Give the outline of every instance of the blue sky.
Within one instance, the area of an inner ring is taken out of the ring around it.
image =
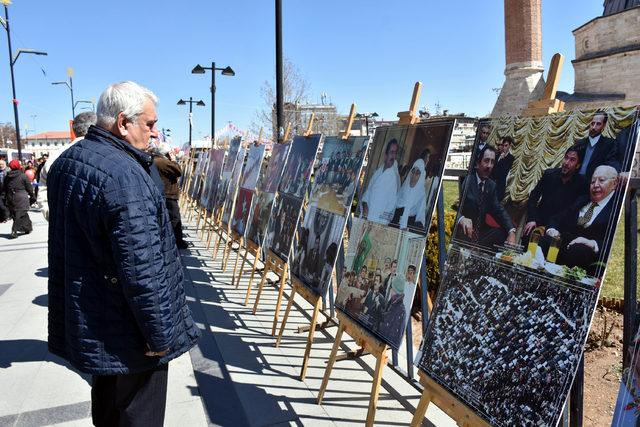
[[[210,133],[210,75],[193,75],[189,72],[196,64],[230,66],[237,72],[235,77],[216,76],[216,129],[231,121],[242,129],[248,128],[263,105],[259,90],[264,81],[275,81],[274,2],[265,0],[109,1],[42,1],[14,0],[9,9],[13,49],[30,48],[48,52],[48,56],[21,55],[15,66],[21,129],[28,127],[29,131],[64,130],[71,115],[69,91],[63,86],[51,86],[51,82],[66,79],[66,68],[73,67],[75,100],[97,99],[106,85],[129,78],[151,88],[159,97],[159,127],[171,128],[174,143],[186,141],[188,133],[188,107],[175,105],[179,98],[203,99],[207,107],[194,107],[194,139]],[[503,0],[471,1],[405,1],[329,0],[317,1],[283,0],[283,52],[300,70],[310,84],[310,101],[318,102],[323,91],[342,113],[348,113],[351,103],[356,102],[359,111],[376,111],[385,119],[394,119],[398,111],[407,110],[415,80],[424,82],[420,105],[427,105],[433,113],[436,102],[449,111],[478,115],[489,113],[497,97],[491,89],[501,87],[504,77],[504,57]],[[573,92],[574,39],[571,31],[602,13],[603,0],[545,0],[542,7],[543,60],[547,67],[554,52],[565,54],[565,66],[559,89]],[[0,31],[0,122],[13,122],[6,32]]]

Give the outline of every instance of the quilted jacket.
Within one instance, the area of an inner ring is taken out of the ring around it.
[[[49,226],[49,314],[48,347],[51,352],[65,358],[81,371],[96,375],[126,374],[144,371],[175,358],[193,346],[200,335],[187,306],[183,284],[183,272],[163,195],[150,176],[152,157],[102,129],[93,125],[85,138],[65,151],[52,165],[48,176]],[[167,349],[168,353],[162,357],[144,356],[147,350],[159,352]]]

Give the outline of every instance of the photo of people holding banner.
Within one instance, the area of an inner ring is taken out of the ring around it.
[[[448,147],[453,127],[453,120],[437,122],[430,122],[419,126],[405,127],[399,126],[377,129],[370,153],[356,215],[370,221],[426,235],[427,230],[440,186],[440,181],[448,151]]]

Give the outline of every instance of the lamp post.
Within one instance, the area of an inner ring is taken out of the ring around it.
[[[194,103],[199,106],[205,106],[205,104],[202,100],[194,101],[192,97],[190,97],[189,100],[185,100],[181,99],[177,102],[177,105],[184,105],[189,104],[189,149],[191,149],[192,141],[192,107]]]
[[[90,100],[78,100],[73,104],[73,108],[74,110],[76,106],[81,103],[91,104],[91,109],[94,113],[95,111],[95,102]],[[75,116],[74,114],[74,118],[75,120]],[[74,111],[73,109],[72,112]],[[88,108],[87,106],[86,108]]]
[[[211,70],[211,130],[212,148],[216,148],[215,139],[215,93],[216,89],[215,82],[215,71],[217,70],[221,71],[221,74],[227,76],[235,76],[234,70],[229,66],[222,68],[218,68],[215,66],[215,62],[211,62],[211,67],[203,67],[198,64],[191,70],[192,74],[205,74],[206,70]]]
[[[76,104],[74,101],[73,80],[72,82],[73,70],[72,68],[68,68],[67,70],[67,74],[70,82],[62,81],[53,82],[50,84],[55,85],[66,85],[70,91],[71,97],[72,117],[72,121],[75,117],[75,108]]]
[[[0,16],[0,23],[5,29],[7,33],[8,49],[13,100],[12,101],[13,105],[16,135],[16,140],[18,155],[18,159],[21,159],[21,144],[18,111],[18,101],[16,95],[14,69],[14,65],[21,53],[28,53],[38,55],[47,55],[47,53],[42,51],[37,51],[30,49],[18,49],[17,54],[13,58],[11,41],[10,24],[8,16],[8,6],[12,2],[9,0],[0,0],[0,1],[4,6],[5,16],[3,20]]]
[[[360,119],[363,118],[365,119],[366,131],[367,137],[369,134],[369,118],[374,118],[379,117],[378,113],[374,112],[372,113],[357,113],[355,117]]]

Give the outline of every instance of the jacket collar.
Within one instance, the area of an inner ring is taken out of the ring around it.
[[[152,156],[134,147],[126,141],[119,138],[107,130],[97,126],[91,125],[85,138],[91,140],[91,139],[95,140],[104,141],[123,151],[135,159],[139,163],[148,170],[153,162]]]

